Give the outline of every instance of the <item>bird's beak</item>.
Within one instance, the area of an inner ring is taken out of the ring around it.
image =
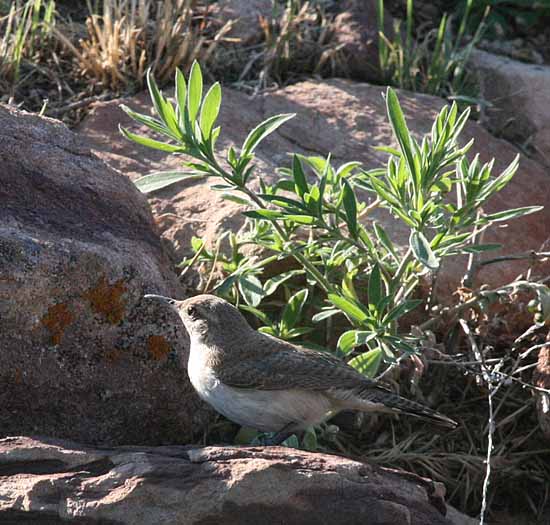
[[[176,306],[176,300],[174,299],[158,295],[150,294],[146,294],[145,296],[144,294],[144,299],[150,299],[168,304],[172,306]]]

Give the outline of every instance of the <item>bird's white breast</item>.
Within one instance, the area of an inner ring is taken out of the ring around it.
[[[266,432],[277,432],[293,422],[298,430],[311,425],[315,425],[326,419],[333,407],[333,402],[327,397],[321,393],[294,389],[265,391],[261,390],[236,388],[225,385],[217,379],[213,370],[207,364],[207,352],[201,351],[201,345],[194,345],[192,340],[188,369],[190,380],[200,397],[229,419],[241,425],[251,427]]]

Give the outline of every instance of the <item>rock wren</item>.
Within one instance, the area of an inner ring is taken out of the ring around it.
[[[200,397],[229,419],[241,425],[254,428],[261,432],[277,432],[271,444],[279,444],[291,434],[303,431],[306,427],[317,425],[342,410],[372,411],[402,413],[422,418],[444,426],[455,427],[454,421],[420,404],[401,397],[361,374],[338,358],[328,353],[306,349],[253,330],[238,310],[223,299],[210,295],[200,295],[183,301],[147,294],[144,298],[160,300],[176,310],[190,336],[189,377]]]

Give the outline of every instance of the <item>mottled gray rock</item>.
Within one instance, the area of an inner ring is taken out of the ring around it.
[[[88,448],[69,442],[18,437],[0,440],[0,523],[25,523],[34,518],[40,523],[53,523],[139,525],[243,524],[288,525],[355,525],[473,525],[476,521],[459,513],[444,503],[444,486],[424,478],[339,457],[305,452],[280,447],[258,448],[125,447],[109,449]]]
[[[168,312],[142,302],[143,293],[152,292],[181,296],[180,286],[162,247],[146,200],[135,188],[128,178],[102,163],[78,137],[59,122],[0,106],[0,363],[0,436],[18,433],[42,433],[94,443],[184,443],[210,413],[198,401],[186,376],[185,330],[173,324]]]

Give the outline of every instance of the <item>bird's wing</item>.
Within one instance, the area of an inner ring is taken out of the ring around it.
[[[328,353],[301,348],[277,339],[257,333],[258,337],[250,341],[250,352],[241,352],[242,359],[232,365],[228,362],[222,363],[216,372],[218,379],[226,385],[238,388],[245,388],[263,390],[279,390],[293,388],[308,390],[327,390],[332,388],[353,389],[361,387],[366,388],[383,389],[378,384],[362,375],[338,358]]]
[[[277,390],[296,389],[331,392],[334,397],[343,401],[349,401],[349,408],[363,410],[372,410],[373,405],[377,405],[378,409],[410,414],[453,429],[457,425],[454,421],[420,404],[402,397],[374,381],[364,376],[338,358],[327,353],[308,350],[259,333],[257,337],[252,338],[241,351],[242,359],[232,365],[233,359],[226,363],[221,362],[216,371],[217,378],[226,385],[236,388],[264,390]]]

